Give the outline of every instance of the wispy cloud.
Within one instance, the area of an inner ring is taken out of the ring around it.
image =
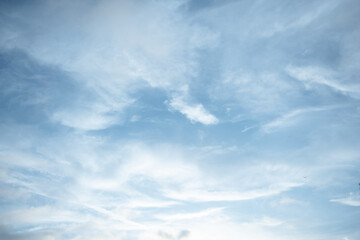
[[[247,225],[263,226],[268,227],[276,227],[281,225],[284,223],[280,220],[276,219],[265,216],[265,217],[262,218],[254,221],[253,222],[245,223]]]
[[[202,104],[190,104],[186,102],[180,97],[175,97],[168,103],[171,108],[180,112],[184,115],[192,122],[198,122],[207,125],[217,124],[219,121],[215,116],[210,113],[204,108]]]
[[[338,79],[335,78],[336,74],[330,70],[318,67],[314,67],[310,66],[306,67],[296,67],[291,65],[286,68],[286,72],[291,76],[300,81],[304,83],[307,88],[311,88],[315,85],[321,85],[326,86],[338,92],[352,96],[358,97],[360,90],[359,85],[350,85],[342,82]]]
[[[169,190],[164,193],[167,197],[179,200],[187,201],[202,202],[225,201],[240,201],[249,200],[271,196],[276,195],[289,190],[292,188],[301,186],[301,183],[284,183],[277,186],[271,186],[265,189],[258,189],[247,191],[241,192],[231,191],[233,192],[225,191],[211,191],[197,190],[173,191]]]
[[[223,72],[221,85],[216,86],[214,90],[215,98],[226,99],[230,99],[234,101],[251,113],[262,113],[271,112],[282,107],[284,103],[284,98],[286,98],[288,93],[295,90],[291,84],[283,79],[276,73],[247,71],[242,69],[230,69]]]
[[[282,128],[285,128],[293,125],[297,122],[298,122],[301,115],[303,115],[311,113],[325,111],[333,109],[337,106],[325,106],[323,107],[312,107],[301,109],[294,110],[274,120],[263,125],[261,129],[265,132],[270,133]]]
[[[339,203],[345,205],[351,206],[358,207],[360,206],[360,196],[358,195],[349,195],[351,196],[344,198],[332,199],[329,201]]]
[[[210,216],[214,214],[217,214],[223,210],[223,208],[211,208],[199,212],[185,213],[180,213],[169,215],[161,215],[155,216],[158,218],[165,221],[174,221],[191,220],[199,218],[202,218]]]
[[[303,1],[200,0],[148,1],[115,0],[79,1],[59,1],[37,0],[30,3],[25,1],[0,1],[0,195],[0,239],[114,240],[125,239],[207,240],[230,239],[283,240],[291,238],[295,240],[342,239],[345,235],[350,239],[360,239],[359,231],[353,223],[359,220],[355,208],[360,206],[358,194],[342,195],[345,189],[357,182],[359,165],[359,65],[359,25],[360,5],[357,0]],[[337,218],[339,211],[344,212],[341,219]],[[300,214],[306,206],[306,214]]]
[[[294,19],[291,19],[290,22],[276,22],[266,30],[264,31],[263,36],[266,37],[271,37],[276,34],[277,34],[298,28],[303,28],[307,26],[317,19],[317,18],[321,17],[322,14],[327,13],[334,8],[337,4],[333,1],[329,1],[328,3],[314,8],[315,9],[311,9],[308,13],[303,15],[298,18]]]
[[[66,111],[58,112],[54,113],[53,118],[56,121],[60,122],[62,125],[78,129],[85,130],[99,130],[107,128],[115,124],[119,123],[118,117],[114,116],[108,115],[108,111],[101,111],[101,112],[90,109],[87,111],[80,111],[82,110],[74,111]]]
[[[182,1],[164,4],[160,2],[142,4],[129,1],[101,1],[97,4],[92,4],[81,2],[74,4],[69,1],[65,1],[60,4],[46,3],[41,2],[23,9],[24,13],[32,17],[25,19],[19,15],[18,20],[28,23],[26,28],[14,23],[4,27],[15,36],[21,36],[26,32],[30,34],[28,38],[15,38],[10,41],[2,42],[2,47],[21,49],[40,62],[56,66],[72,75],[75,80],[81,83],[83,88],[91,91],[93,96],[86,101],[81,102],[81,106],[72,105],[55,113],[53,118],[66,126],[86,130],[92,130],[103,129],[123,122],[121,116],[125,107],[133,103],[131,94],[146,86],[163,89],[170,92],[180,88],[197,74],[196,52],[204,48],[211,48],[216,45],[217,37],[210,29],[197,25],[190,25],[177,10]],[[201,105],[193,106],[195,113],[189,113],[195,120],[210,124],[216,121],[214,117],[203,118],[199,115],[207,113]],[[49,21],[40,21],[45,16]],[[139,20],[140,16],[147,21]],[[38,28],[44,29],[39,33]],[[113,9],[119,9],[120,13]]]

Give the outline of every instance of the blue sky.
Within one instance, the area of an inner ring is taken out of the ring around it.
[[[32,1],[0,1],[0,239],[78,240],[101,239],[140,240],[236,240],[241,239],[264,240],[306,239],[311,240],[360,240],[360,130],[360,3],[356,0],[305,1],[193,0],[75,1],[36,0]]]

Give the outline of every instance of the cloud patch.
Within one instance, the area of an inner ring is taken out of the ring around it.
[[[290,76],[304,83],[305,86],[308,90],[316,86],[316,85],[325,86],[335,91],[358,98],[360,93],[360,89],[359,85],[350,85],[342,82],[338,79],[335,78],[336,74],[328,69],[317,67],[307,66],[309,67],[297,67],[289,65],[285,70]]]
[[[190,104],[184,101],[183,98],[179,97],[175,97],[168,103],[171,108],[178,111],[184,115],[193,123],[197,122],[201,123],[205,125],[213,125],[218,123],[219,121],[216,117],[207,111],[202,104]]]
[[[360,207],[360,195],[356,195],[352,194],[350,196],[345,198],[332,199],[329,201],[345,205],[356,207]]]

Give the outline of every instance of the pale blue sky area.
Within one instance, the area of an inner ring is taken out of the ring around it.
[[[152,0],[109,0],[77,1],[36,0],[32,1],[0,1],[0,239],[79,240],[248,240],[360,240],[360,17],[360,2],[356,0],[272,1],[228,0]]]

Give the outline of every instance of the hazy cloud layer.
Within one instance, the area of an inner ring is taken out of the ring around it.
[[[307,1],[190,0],[120,1],[71,1],[40,0],[36,1],[1,1],[0,9],[0,239],[111,239],[133,240],[152,239],[183,240],[252,239],[257,240],[306,239],[313,240],[360,239],[358,224],[360,217],[359,187],[360,151],[359,97],[360,89],[360,45],[359,2],[355,0]]]

